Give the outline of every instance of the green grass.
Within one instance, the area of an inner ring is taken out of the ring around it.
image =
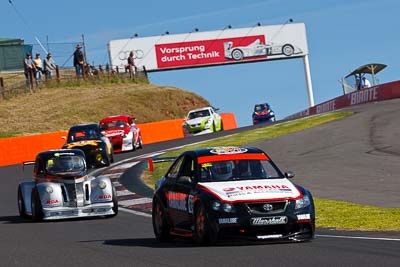
[[[316,215],[316,223],[318,227],[331,228],[346,230],[377,231],[400,231],[400,208],[381,208],[370,206],[366,206],[347,202],[322,199],[315,198]]]
[[[316,223],[317,227],[331,228],[335,229],[367,231],[368,230],[391,231],[400,231],[400,208],[394,208],[391,209],[366,206],[340,201],[337,201],[315,198],[316,214]],[[338,119],[352,115],[352,112],[333,112],[307,118],[276,124],[270,127],[259,128],[240,133],[227,137],[223,137],[199,144],[188,146],[178,150],[164,154],[163,157],[174,157],[187,150],[203,147],[226,146],[244,146],[247,144],[284,135],[320,125]],[[155,163],[154,172],[145,171],[142,178],[148,186],[154,188],[155,183],[161,176],[165,174],[171,162]]]

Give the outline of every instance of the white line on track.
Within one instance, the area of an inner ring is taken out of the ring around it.
[[[116,191],[117,196],[123,196],[132,195],[132,196],[136,194],[132,192],[131,192],[128,190],[123,190],[119,191]]]
[[[118,208],[118,209],[125,212],[141,216],[146,217],[153,217],[151,216],[153,215],[149,214],[146,213],[133,210],[121,207]]]
[[[118,201],[118,204],[122,206],[130,206],[132,205],[145,204],[153,202],[151,198],[147,198],[143,197],[145,198],[130,199],[128,200]]]
[[[368,237],[353,236],[349,236],[331,235],[315,235],[318,237],[327,237],[338,238],[355,239],[373,240],[390,241],[400,241],[400,239],[396,238],[390,238]]]

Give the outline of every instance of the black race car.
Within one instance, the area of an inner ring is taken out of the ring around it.
[[[192,237],[199,243],[206,244],[215,243],[219,238],[228,237],[239,237],[257,240],[268,240],[305,241],[314,238],[315,226],[315,212],[312,194],[306,189],[289,181],[295,175],[291,172],[282,173],[266,153],[257,148],[239,147],[215,147],[186,151],[176,158],[166,174],[157,182],[153,200],[152,219],[154,232],[157,239],[161,241],[169,240],[176,236]]]
[[[70,149],[74,148],[82,150],[85,154],[87,165],[92,168],[97,167],[109,166],[114,160],[114,153],[112,145],[109,140],[106,136],[102,134],[98,124],[92,123],[94,124],[82,124],[73,126],[69,129],[67,137],[63,137],[66,139],[66,143],[61,147],[65,149]]]

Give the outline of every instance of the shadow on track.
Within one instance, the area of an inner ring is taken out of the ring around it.
[[[186,248],[203,247],[209,245],[201,245],[196,243],[190,239],[179,238],[175,240],[168,242],[160,242],[154,238],[134,238],[130,239],[124,239],[102,240],[97,240],[79,241],[83,243],[90,242],[103,242],[104,245],[117,246],[139,247],[158,248]],[[221,240],[216,244],[210,246],[221,247],[244,246],[269,245],[276,245],[286,243],[293,244],[308,243],[310,242],[258,242],[254,242],[247,240],[238,240]]]

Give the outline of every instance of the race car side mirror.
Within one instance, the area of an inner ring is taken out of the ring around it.
[[[285,172],[285,177],[291,179],[289,178],[293,178],[295,176],[294,172],[290,171],[286,171],[288,172]]]
[[[181,183],[191,184],[192,182],[192,178],[188,176],[182,176],[180,177],[179,177],[178,181],[183,182]]]

